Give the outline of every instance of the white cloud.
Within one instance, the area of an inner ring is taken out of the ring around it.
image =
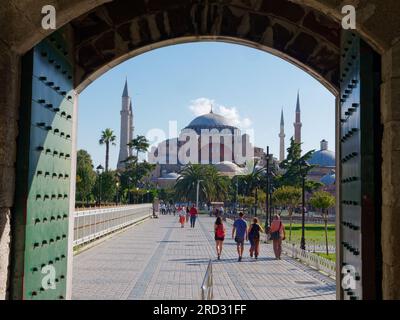
[[[195,100],[192,100],[191,102],[191,106],[190,104],[189,108],[193,113],[196,117],[210,112],[211,108],[211,105],[215,106],[215,101],[207,98],[199,98]]]
[[[191,101],[191,106],[190,104],[189,109],[193,112],[194,116],[198,116],[209,113],[211,109],[211,104],[214,112],[223,116],[230,120],[234,125],[238,127],[243,129],[248,128],[252,125],[251,119],[247,118],[242,118],[237,109],[238,108],[225,106],[215,103],[214,100],[202,97],[204,98],[199,98]]]

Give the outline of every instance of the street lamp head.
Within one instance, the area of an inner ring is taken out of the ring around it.
[[[100,172],[104,170],[104,168],[101,164],[95,169],[99,172]]]

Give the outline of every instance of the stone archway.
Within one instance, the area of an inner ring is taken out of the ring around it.
[[[316,0],[230,0],[223,2],[215,0],[203,1],[174,0],[167,3],[156,0],[138,1],[133,4],[122,0],[73,0],[68,2],[46,1],[37,1],[34,6],[30,1],[9,1],[1,8],[2,22],[0,37],[0,67],[1,73],[0,102],[4,111],[1,115],[5,139],[1,142],[0,175],[1,238],[0,248],[2,255],[0,277],[0,295],[4,295],[7,278],[10,209],[13,205],[14,198],[16,147],[20,79],[20,57],[51,33],[41,29],[41,6],[53,3],[57,10],[59,27],[65,26],[74,45],[73,52],[75,71],[75,86],[79,91],[101,74],[126,59],[159,46],[197,40],[222,40],[250,45],[273,53],[296,64],[318,79],[333,92],[339,92],[340,30],[341,7],[346,3],[355,3],[359,12],[358,31],[382,56],[382,122],[384,126],[383,149],[384,155],[383,178],[382,234],[383,256],[383,295],[388,298],[400,296],[396,276],[400,271],[400,257],[395,253],[399,242],[399,222],[395,213],[400,206],[395,200],[400,192],[398,185],[400,179],[395,175],[398,157],[396,136],[400,130],[400,117],[395,108],[399,92],[400,62],[398,58],[400,50],[399,38],[400,34],[398,15],[400,8],[398,1],[390,0],[384,7],[379,0],[365,1]]]

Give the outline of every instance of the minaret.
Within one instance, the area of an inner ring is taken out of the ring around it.
[[[132,104],[132,100],[130,101],[129,112],[129,141],[132,141],[134,138],[134,126],[133,117]],[[131,155],[132,157],[132,150],[130,147],[128,151],[130,157]]]
[[[120,140],[120,148],[117,169],[124,169],[126,165],[123,161],[125,161],[131,154],[130,147],[129,149],[128,144],[131,140],[132,136],[132,123],[131,98],[129,97],[127,80],[126,80],[124,89],[122,97],[122,108],[120,113],[121,115]]]
[[[280,130],[279,136],[280,140],[280,156],[279,161],[282,162],[285,158],[285,137],[284,128],[284,124],[283,107],[281,113]]]
[[[301,120],[300,101],[299,96],[299,91],[297,95],[296,113],[294,127],[294,139],[296,143],[301,143],[301,129],[302,125]]]

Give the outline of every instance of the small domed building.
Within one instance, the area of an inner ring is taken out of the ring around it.
[[[335,173],[336,163],[335,152],[328,150],[328,143],[326,140],[322,140],[320,144],[320,150],[316,151],[309,160],[309,164],[316,166],[309,172],[308,179],[315,181],[321,182],[323,185],[323,189],[332,193],[333,195],[335,192],[335,186],[336,178]]]

